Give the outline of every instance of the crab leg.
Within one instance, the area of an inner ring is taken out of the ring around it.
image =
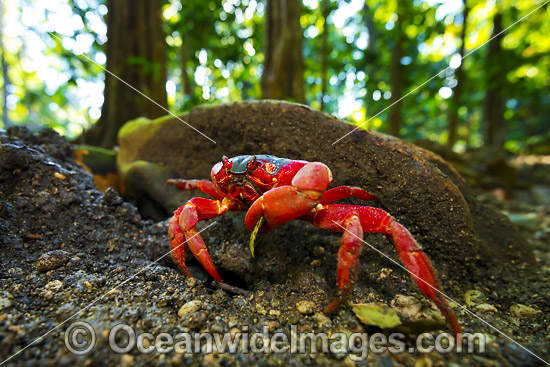
[[[349,197],[354,196],[359,199],[365,201],[374,200],[377,198],[375,195],[368,192],[358,187],[346,186],[339,186],[326,191],[323,195],[320,201],[321,204],[324,205],[330,204],[335,202]]]
[[[168,231],[170,244],[172,249],[172,256],[174,261],[187,276],[192,277],[185,264],[186,252],[186,241],[191,251],[208,273],[216,280],[222,281],[212,261],[202,237],[196,232],[196,224],[200,221],[206,220],[223,214],[231,208],[231,205],[215,200],[200,198],[194,198],[176,210],[170,222]]]
[[[358,269],[357,263],[362,246],[362,232],[383,233],[392,238],[399,257],[406,269],[412,274],[412,278],[422,293],[434,301],[455,334],[461,333],[461,328],[456,317],[440,291],[441,287],[428,258],[422,251],[419,245],[407,229],[397,222],[388,213],[381,209],[369,207],[336,204],[328,206],[304,217],[317,227],[328,229],[338,232],[345,231],[342,237],[338,258],[338,267],[337,274],[338,278],[339,294],[327,308],[326,312],[333,312],[345,298],[352,288]]]
[[[194,179],[190,180],[182,179],[168,179],[165,183],[176,186],[180,190],[190,190],[197,189],[214,198],[218,200],[222,200],[224,198],[216,190],[215,186],[211,181],[204,179],[200,180]]]

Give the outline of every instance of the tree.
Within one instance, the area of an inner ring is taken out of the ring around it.
[[[5,48],[3,40],[4,24],[3,26],[4,7],[4,3],[0,3],[0,52],[1,50],[0,63],[3,77],[2,92],[2,112],[3,118],[2,118],[4,129],[11,125],[10,124],[8,113],[7,103],[8,89],[10,82],[8,74],[8,67],[5,56]]]
[[[506,78],[504,69],[502,63],[502,58],[503,52],[501,42],[502,38],[499,36],[492,40],[488,45],[487,66],[486,65],[488,76],[487,87],[484,104],[484,121],[485,123],[484,136],[486,146],[500,150],[502,148],[506,138],[506,122],[504,119],[504,99],[502,93]],[[493,26],[492,37],[494,37],[502,31],[502,14],[498,11],[493,18]]]
[[[162,0],[108,0],[107,5],[109,12],[107,16],[107,34],[106,53],[107,57],[105,81],[104,102],[100,119],[84,136],[83,142],[111,149],[116,144],[118,131],[123,124],[129,120],[142,116],[153,118],[165,115],[167,106],[166,81],[166,53],[165,36],[162,30],[162,21],[161,14]],[[157,103],[152,102],[128,86],[129,85],[137,89]]]
[[[265,18],[266,30],[265,53],[264,71],[262,77],[262,98],[282,99],[305,103],[304,82],[304,65],[302,53],[303,33],[300,22],[301,6],[302,2],[294,0],[267,0],[267,5]]]
[[[391,65],[390,69],[391,75],[391,94],[390,105],[394,105],[389,110],[388,121],[390,134],[398,137],[400,136],[401,120],[401,109],[402,105],[400,101],[403,94],[403,66],[401,63],[401,59],[403,56],[403,45],[405,36],[404,31],[404,17],[403,4],[401,4],[401,0],[397,0],[397,8],[398,20],[393,32],[394,34],[393,41],[394,41],[391,59]]]
[[[328,77],[329,39],[329,34],[328,17],[330,13],[331,9],[330,10],[329,0],[322,0],[321,6],[322,8],[323,23],[323,27],[321,37],[321,87],[320,106],[320,110],[324,112],[325,106],[325,97],[327,94],[328,81]]]
[[[463,66],[462,62],[455,71],[455,78],[458,83],[454,89],[452,101],[450,102],[448,129],[449,136],[447,142],[447,147],[451,150],[457,140],[458,118],[458,110],[460,106],[464,80]],[[460,36],[461,42],[459,53],[460,57],[463,58],[465,54],[466,33],[467,21],[469,10],[467,3],[467,0],[464,0],[463,17],[463,23]]]

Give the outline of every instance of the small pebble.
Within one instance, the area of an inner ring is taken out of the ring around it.
[[[193,300],[184,304],[178,311],[178,315],[179,317],[183,317],[189,315],[190,315],[200,310],[202,306],[202,301],[198,300]]]
[[[197,330],[203,327],[206,321],[206,313],[204,312],[199,311],[194,313],[185,319],[183,323],[183,326],[188,327],[192,329]]]
[[[192,288],[193,288],[197,285],[197,281],[196,278],[187,278],[185,281],[187,287]]]
[[[121,366],[126,367],[134,366],[135,364],[135,358],[133,355],[127,354],[123,354],[120,360]]]
[[[269,312],[269,315],[272,316],[279,317],[281,315],[281,311],[273,309],[272,308]]]
[[[267,314],[267,310],[265,308],[261,303],[257,303],[255,307],[257,312],[262,315],[266,315]]]
[[[498,311],[493,305],[485,303],[484,303],[477,305],[475,308],[476,311],[485,312],[498,312]]]
[[[317,259],[315,260],[313,260],[310,264],[310,266],[314,267],[318,267],[322,264],[321,260]]]
[[[419,300],[414,297],[400,294],[397,294],[391,303],[391,307],[396,311],[398,315],[406,319],[413,319],[418,317],[422,309],[422,306]]]
[[[277,321],[276,321],[273,320],[268,322],[268,330],[272,333],[276,330],[277,326]]]
[[[535,316],[540,313],[542,312],[540,311],[528,306],[520,304],[515,304],[510,307],[510,313],[516,317],[525,319],[526,318],[530,318]]]
[[[10,307],[12,306],[12,302],[13,296],[12,294],[6,291],[0,291],[0,310],[4,309],[5,308]]]
[[[333,324],[332,323],[331,319],[321,312],[316,312],[312,317],[318,324],[318,326],[330,326]]]
[[[469,307],[473,307],[477,305],[482,303],[485,298],[484,293],[478,290],[468,290],[465,294],[464,296],[466,305]]]
[[[215,291],[212,296],[212,302],[217,304],[220,305],[226,304],[228,302],[229,298],[226,292],[221,289],[219,289]]]
[[[56,172],[55,171],[54,176],[57,178],[61,180],[65,180],[66,178],[66,176],[58,172]]]
[[[49,282],[45,285],[45,289],[51,291],[56,292],[63,286],[63,282],[62,282],[59,280],[54,280]]]
[[[296,307],[299,312],[305,315],[312,315],[315,311],[315,303],[311,301],[309,301],[303,300],[296,303]]]
[[[37,271],[45,272],[64,266],[70,259],[70,255],[68,252],[61,250],[53,250],[55,251],[50,251],[43,254],[38,260],[36,264]]]
[[[315,246],[313,250],[313,256],[318,258],[324,255],[325,249],[323,247],[319,246]]]
[[[210,332],[220,334],[224,332],[224,325],[221,323],[214,323],[210,329]]]

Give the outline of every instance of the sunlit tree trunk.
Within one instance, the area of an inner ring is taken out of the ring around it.
[[[10,83],[8,72],[8,66],[5,57],[5,46],[3,40],[4,27],[3,26],[4,4],[2,1],[0,4],[0,48],[1,54],[0,59],[1,68],[3,76],[2,95],[2,115],[3,127],[6,128],[10,126],[10,122],[8,114],[7,102],[8,92],[8,87]]]
[[[188,97],[192,95],[193,91],[192,80],[191,81],[192,76],[188,75],[187,66],[189,59],[189,41],[188,36],[184,36],[183,39],[182,45],[180,49],[181,65],[181,80],[183,87],[184,101]]]
[[[378,34],[374,20],[374,12],[365,1],[362,11],[364,23],[368,31],[368,46],[364,53],[365,61],[364,59],[365,68],[364,72],[368,77],[366,81],[367,92],[364,101],[365,110],[368,112],[369,105],[373,102],[372,93],[378,88],[380,64],[379,63],[379,59],[377,49]]]
[[[399,17],[394,29],[394,43],[392,52],[390,72],[391,74],[391,94],[390,105],[395,103],[389,110],[388,116],[389,132],[390,134],[398,137],[400,136],[401,120],[401,102],[396,102],[402,98],[403,82],[403,66],[401,63],[401,59],[403,55],[404,32],[403,28],[404,18],[403,11],[399,11]],[[403,5],[398,3],[398,7]]]
[[[321,84],[322,82],[321,91],[320,106],[320,110],[323,111],[325,106],[325,102],[324,99],[327,94],[328,84],[328,62],[329,54],[328,50],[329,36],[328,38],[329,32],[327,20],[330,11],[329,0],[323,0],[321,4],[324,22],[321,38],[322,47],[321,50]]]
[[[454,89],[449,111],[448,134],[447,148],[452,149],[457,140],[458,120],[458,110],[460,106],[461,96],[465,77],[463,71],[463,65],[461,64],[455,71],[455,78],[458,83]],[[463,24],[461,32],[461,45],[459,50],[459,54],[462,58],[465,53],[465,41],[467,22],[469,11],[466,0],[464,1],[463,18]]]
[[[295,0],[267,0],[265,20],[266,28],[265,59],[262,80],[262,92],[263,98],[267,98],[296,101],[301,103],[305,103],[304,82],[304,66],[302,53],[303,33],[300,22],[300,18],[302,2]]]
[[[498,149],[502,148],[505,141],[507,129],[504,117],[504,99],[502,93],[503,87],[505,83],[505,71],[501,63],[503,55],[500,36],[488,43],[488,52],[487,63],[485,69],[489,76],[485,99],[484,113],[485,127],[484,132],[485,144],[490,147]],[[494,17],[493,24],[492,38],[502,31],[502,15],[498,12]]]
[[[166,52],[165,36],[162,29],[161,9],[163,0],[107,0],[108,13],[106,18],[108,40],[106,44],[106,52],[107,58],[106,69],[146,95],[163,107],[167,108],[165,52]],[[117,143],[117,134],[121,126],[129,120],[142,116],[153,118],[165,115],[166,111],[138,93],[110,74],[106,72],[105,83],[104,101],[101,117],[94,127],[84,135],[84,142],[90,144],[111,148]]]

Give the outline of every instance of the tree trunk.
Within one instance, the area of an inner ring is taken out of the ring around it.
[[[188,97],[192,95],[193,91],[193,86],[192,82],[191,77],[188,73],[187,68],[187,64],[189,60],[189,40],[188,36],[183,36],[183,40],[182,45],[180,49],[181,65],[181,81],[183,85],[183,91],[184,97],[183,101],[186,101]]]
[[[321,50],[321,87],[320,110],[324,112],[325,103],[324,99],[327,94],[328,82],[328,56],[329,58],[328,45],[329,41],[328,34],[328,27],[327,18],[330,13],[329,0],[323,0],[321,5],[324,22],[321,38],[322,47]]]
[[[404,40],[403,27],[404,17],[403,12],[399,12],[398,22],[395,26],[394,46],[392,52],[391,65],[390,69],[391,77],[391,94],[390,105],[394,104],[389,110],[388,121],[390,134],[398,137],[400,136],[401,120],[401,102],[396,102],[402,98],[403,68],[401,64],[401,59],[403,55],[403,44]]]
[[[0,62],[3,76],[2,95],[2,116],[3,128],[6,129],[11,125],[8,114],[7,102],[8,92],[8,87],[10,83],[8,72],[8,66],[5,57],[5,46],[3,40],[4,24],[3,26],[4,6],[3,1],[0,5],[0,40],[1,58]]]
[[[460,101],[464,82],[463,67],[462,62],[459,67],[455,71],[455,78],[458,83],[454,89],[454,92],[449,112],[448,139],[447,146],[451,150],[457,140],[458,120],[458,110],[460,106]],[[467,18],[469,13],[469,9],[467,5],[467,0],[464,1],[463,18],[463,24],[461,32],[461,45],[459,51],[460,56],[463,57],[465,53],[465,39],[467,23]]]
[[[378,34],[374,20],[374,13],[365,1],[365,3],[362,10],[363,20],[367,28],[369,37],[367,48],[364,53],[365,62],[364,60],[365,67],[364,71],[367,76],[365,83],[366,88],[368,92],[365,94],[364,103],[366,116],[368,113],[369,106],[373,101],[372,94],[378,87],[380,66],[376,45],[378,38]]]
[[[501,35],[488,44],[488,53],[486,69],[489,74],[485,100],[484,113],[485,127],[484,131],[485,143],[489,148],[501,149],[505,141],[507,131],[504,116],[504,99],[502,93],[505,75],[505,71],[502,62],[502,56]],[[494,16],[494,25],[491,38],[495,36],[502,31],[502,14],[498,13]]]
[[[166,57],[165,36],[162,29],[162,23],[161,12],[162,0],[107,0],[108,12],[106,21],[108,41],[106,45],[107,64],[106,69],[162,106],[167,109],[166,78]],[[112,148],[117,142],[117,135],[120,128],[126,121],[142,116],[153,118],[165,115],[166,111],[148,99],[144,97],[109,73],[105,73],[105,84],[104,101],[101,117],[92,129],[85,133],[83,139],[85,143],[108,148]]]
[[[262,77],[262,90],[263,98],[279,99],[305,103],[304,82],[303,78],[304,72],[304,66],[302,52],[303,33],[300,22],[301,6],[303,2],[294,0],[267,0],[266,15],[266,41],[264,69]]]

